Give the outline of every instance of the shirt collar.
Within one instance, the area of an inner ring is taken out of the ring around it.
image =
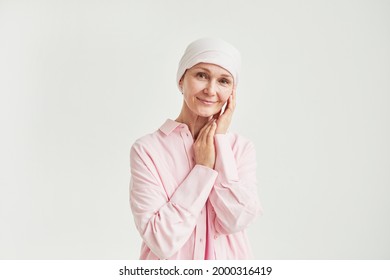
[[[179,126],[183,124],[170,119],[167,119],[163,125],[159,128],[165,135],[168,135]]]

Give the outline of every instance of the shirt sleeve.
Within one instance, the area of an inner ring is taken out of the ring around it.
[[[177,187],[173,195],[169,199],[159,178],[158,171],[152,159],[141,145],[136,143],[132,148],[130,154],[131,177],[130,186],[130,203],[136,227],[145,243],[149,247],[151,251],[161,259],[167,259],[177,252],[185,243],[191,235],[195,227],[199,215],[205,204],[216,179],[217,175],[217,171],[201,165],[195,165],[183,182]]]
[[[219,173],[213,189],[210,194],[210,201],[216,214],[215,225],[216,231],[222,234],[229,234],[241,231],[249,225],[262,210],[259,201],[257,191],[256,164],[256,157],[253,143],[249,141],[243,141],[236,143],[238,145],[236,154],[234,154],[227,135],[223,134],[215,134],[216,156],[215,170]]]

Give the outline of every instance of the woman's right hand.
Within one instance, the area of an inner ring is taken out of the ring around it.
[[[193,146],[194,151],[195,163],[206,166],[212,169],[214,168],[216,155],[215,150],[214,141],[214,137],[217,126],[216,121],[213,119],[207,123],[200,131],[196,140]]]

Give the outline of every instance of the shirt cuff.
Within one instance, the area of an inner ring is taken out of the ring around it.
[[[222,183],[227,183],[233,181],[238,181],[239,179],[236,162],[228,136],[225,134],[215,134],[216,157],[215,169],[219,174],[218,178],[217,180]]]
[[[219,173],[212,169],[202,165],[195,165],[192,170],[180,186],[171,197],[170,202],[179,205],[190,212],[194,215],[198,215],[201,210],[204,206],[207,200],[211,190]]]

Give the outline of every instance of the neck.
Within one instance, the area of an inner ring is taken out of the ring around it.
[[[187,106],[184,100],[183,103],[182,109],[179,115],[176,119],[177,122],[183,123],[187,125],[194,139],[196,139],[202,127],[209,121],[211,117],[204,117],[197,115],[190,110]]]

